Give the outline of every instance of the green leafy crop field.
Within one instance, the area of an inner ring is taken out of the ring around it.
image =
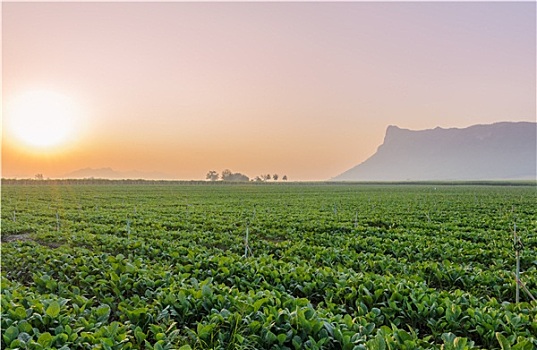
[[[3,184],[1,222],[2,244],[1,349],[475,349],[537,349],[537,304],[530,295],[537,297],[537,194],[535,185],[507,186],[474,185],[272,184],[66,184],[45,183],[33,185]],[[513,241],[514,223],[523,245],[520,255],[521,279],[529,293],[520,288],[520,303],[515,303],[515,251]]]

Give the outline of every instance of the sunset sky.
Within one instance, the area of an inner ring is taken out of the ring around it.
[[[2,3],[2,177],[33,177],[37,172],[54,179],[81,168],[112,168],[117,171],[159,172],[176,179],[204,179],[207,171],[229,169],[252,176],[269,173],[286,174],[290,180],[324,180],[336,176],[370,157],[382,142],[388,124],[411,129],[460,127],[504,121],[536,121],[536,2],[512,3],[485,2],[413,3],[388,2],[236,3],[129,3],[113,2],[91,3]]]

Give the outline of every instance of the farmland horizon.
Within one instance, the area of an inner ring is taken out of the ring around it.
[[[398,142],[390,130],[402,130],[405,134],[403,143],[410,142],[409,135],[421,135],[412,141],[418,149],[428,149],[431,156],[429,160],[421,159],[421,165],[413,165],[418,173],[424,171],[428,167],[437,167],[438,155],[430,152],[439,136],[438,131],[443,132],[445,136],[452,139],[462,131],[465,135],[462,140],[460,134],[451,146],[456,147],[458,143],[467,144],[481,139],[483,135],[487,135],[487,147],[491,148],[488,155],[482,153],[477,157],[482,158],[498,157],[498,149],[508,152],[503,155],[505,159],[496,159],[500,163],[505,164],[506,159],[512,158],[513,166],[519,164],[528,166],[532,169],[522,176],[486,176],[490,166],[485,171],[485,176],[468,178],[463,176],[448,178],[437,177],[402,178],[395,175],[353,179],[334,175],[324,179],[292,179],[284,172],[263,172],[254,175],[237,171],[228,167],[220,171],[212,168],[197,178],[181,179],[177,178],[173,175],[155,170],[141,171],[137,169],[117,170],[110,166],[95,168],[87,167],[73,170],[58,176],[52,177],[39,172],[34,175],[16,176],[6,176],[2,175],[2,179],[26,180],[30,179],[41,180],[93,180],[135,180],[185,182],[211,181],[252,182],[322,182],[343,181],[373,183],[399,183],[420,182],[453,183],[460,182],[477,183],[481,182],[487,183],[537,180],[533,163],[536,157],[537,147],[533,144],[537,143],[536,131],[537,123],[531,122],[517,121],[519,122],[500,122],[488,125],[473,125],[466,128],[445,128],[437,127],[433,129],[417,130],[403,129],[393,125],[387,126],[384,141],[393,144]],[[384,168],[376,171],[391,173],[397,169],[392,169],[399,161],[400,154],[392,154],[391,158],[384,161]],[[363,161],[356,163],[353,169],[362,166],[378,154],[374,153]],[[410,152],[404,156],[407,163],[415,156],[419,156]],[[463,153],[464,149],[458,150],[453,149],[448,152],[458,155]],[[418,143],[425,137],[431,139],[432,143]],[[443,169],[452,174],[463,169]],[[384,143],[377,145],[377,152],[384,147]],[[520,152],[527,153],[525,157],[520,158]],[[472,147],[484,148],[480,146],[475,143]],[[512,139],[505,144],[506,137]],[[237,175],[224,177],[226,172],[230,175]],[[491,133],[495,135],[496,140],[491,137]],[[449,159],[440,160],[441,162],[450,161]],[[500,166],[497,171],[504,172]],[[498,139],[504,142],[498,145]]]
[[[326,181],[369,159],[382,143],[389,124],[405,129],[464,128],[474,125],[502,122],[536,122],[536,2],[500,3],[397,3],[372,2],[332,3],[188,3],[182,2],[146,3],[9,2],[2,4],[2,119],[1,172],[3,178],[58,178],[87,169],[105,169],[109,175],[184,180],[204,180],[208,172],[228,169],[253,178],[277,174],[280,180],[285,174],[289,181]]]

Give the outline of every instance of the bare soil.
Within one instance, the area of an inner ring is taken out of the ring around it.
[[[50,248],[57,248],[61,246],[63,244],[60,242],[50,242],[41,240],[37,240],[33,238],[32,238],[30,233],[18,233],[20,234],[6,235],[1,235],[1,240],[0,238],[1,243],[5,243],[17,241],[34,241],[39,244],[43,246],[46,246]]]

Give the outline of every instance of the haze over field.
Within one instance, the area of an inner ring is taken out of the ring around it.
[[[368,159],[382,142],[387,125],[414,130],[462,127],[506,121],[536,122],[536,2],[377,3],[373,2],[332,3],[57,3],[2,3],[3,92],[2,97],[2,177],[32,177],[39,172],[52,179],[82,169],[112,169],[122,174],[164,174],[176,179],[203,179],[209,170],[231,169],[252,176],[269,173],[287,174],[290,180],[326,180]]]

